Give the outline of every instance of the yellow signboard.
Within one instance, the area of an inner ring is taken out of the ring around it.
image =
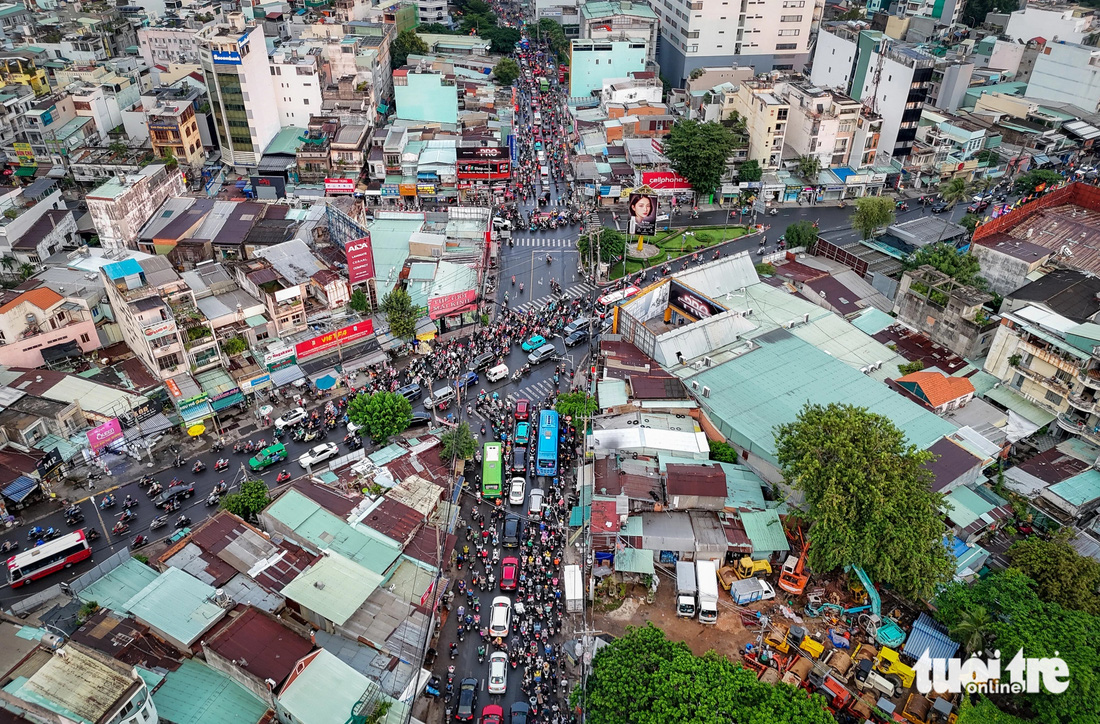
[[[30,144],[26,143],[14,143],[13,146],[21,166],[37,166],[35,154]]]

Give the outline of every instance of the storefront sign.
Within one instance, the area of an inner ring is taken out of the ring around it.
[[[13,146],[21,166],[36,166],[36,157],[34,151],[29,143],[14,143]]]
[[[337,178],[327,178],[324,180],[326,193],[340,193],[349,194],[355,192],[356,183],[355,179]]]
[[[495,147],[456,148],[456,160],[461,161],[467,160],[488,159],[503,159],[508,157],[507,148],[494,146]]]
[[[421,195],[435,195],[436,191],[436,186],[429,184],[418,184],[417,187],[417,193]]]
[[[416,184],[399,184],[398,188],[400,196],[416,196]]]
[[[269,194],[273,191],[275,198],[284,198],[286,195],[286,179],[280,176],[259,176],[255,175],[250,177],[252,186],[256,195],[261,198],[269,198],[270,196],[261,194]]]
[[[45,457],[36,464],[36,468],[41,478],[45,478],[54,473],[62,465],[63,460],[58,448],[54,448],[47,453]]]
[[[288,348],[273,350],[269,350],[264,356],[264,363],[270,372],[285,365],[296,363],[294,348]]]
[[[174,321],[169,320],[157,322],[144,328],[142,333],[148,338],[155,338],[163,336],[175,330],[175,325]]]
[[[374,333],[372,320],[367,320],[314,338],[297,344],[295,348],[295,353],[299,361],[330,351],[340,345],[347,344],[368,337]]]
[[[372,245],[369,234],[368,236],[348,242],[345,250],[348,266],[349,283],[354,285],[374,278],[375,274]]]
[[[252,389],[270,381],[270,374],[265,374],[242,382],[240,385],[241,392],[247,392]]]
[[[224,51],[212,50],[211,52],[213,63],[223,65],[242,65],[241,55],[235,51]]]
[[[132,413],[138,422],[142,422],[149,419],[161,411],[161,403],[154,403],[150,401],[132,409]]]
[[[672,171],[664,171],[662,172],[646,172],[642,174],[642,183],[656,190],[691,190],[691,184],[686,178]]]
[[[428,304],[429,316],[433,320],[441,317],[448,316],[454,312],[463,308],[475,302],[477,295],[476,291],[472,290],[461,292],[430,299]]]
[[[399,196],[399,186],[392,184],[386,184],[381,187],[381,196],[388,197],[394,197]]]
[[[97,453],[104,447],[114,441],[120,439],[123,435],[118,418],[115,418],[102,424],[86,433],[92,452]]]
[[[727,310],[711,300],[675,281],[670,281],[669,304],[678,311],[697,320],[715,316]]]
[[[173,397],[177,398],[182,396],[182,393],[177,384],[174,380],[169,380],[165,383]]]

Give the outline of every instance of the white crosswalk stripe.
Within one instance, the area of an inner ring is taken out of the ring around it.
[[[588,294],[596,290],[595,286],[587,282],[578,284],[564,289],[564,296],[568,299],[574,299]],[[557,295],[549,294],[520,305],[516,308],[521,311],[525,311],[541,309],[548,305],[550,302],[558,298]]]
[[[577,243],[575,239],[560,239],[533,237],[514,239],[517,246],[526,247],[559,248],[575,248]]]
[[[514,393],[509,394],[506,400],[509,406],[513,405],[517,399],[524,398],[536,403],[544,399],[554,388],[552,377],[530,385]]]

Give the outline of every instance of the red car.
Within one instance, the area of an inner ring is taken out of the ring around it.
[[[529,399],[521,398],[516,400],[514,416],[516,421],[525,421],[529,419]]]
[[[481,720],[481,724],[503,724],[503,710],[501,706],[491,704],[485,706],[482,711]]]
[[[509,590],[515,590],[517,586],[519,562],[516,557],[507,557],[502,560],[499,584],[500,590],[504,591]]]

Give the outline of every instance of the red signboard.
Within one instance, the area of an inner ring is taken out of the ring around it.
[[[349,242],[346,247],[349,282],[353,285],[372,279],[375,275],[372,247],[370,235]]]
[[[476,301],[477,293],[473,290],[461,292],[430,299],[428,304],[429,316],[433,320],[445,316],[451,315]]]
[[[339,345],[347,344],[369,336],[374,333],[372,320],[367,320],[362,322],[339,329],[297,344],[295,348],[296,357],[299,361],[334,349]]]
[[[461,160],[457,162],[456,174],[458,179],[483,180],[505,180],[511,177],[510,162],[507,158],[502,160],[494,159],[478,159],[476,160]]]
[[[642,184],[648,186],[655,190],[689,190],[692,188],[690,182],[684,177],[672,171],[664,172],[646,172],[642,174]]]
[[[338,178],[326,178],[324,182],[325,184],[325,189],[327,193],[340,193],[349,194],[354,192],[356,187],[356,182],[354,179]]]
[[[119,439],[123,436],[118,418],[115,418],[96,427],[86,433],[92,453],[97,453],[104,447],[114,441]]]

